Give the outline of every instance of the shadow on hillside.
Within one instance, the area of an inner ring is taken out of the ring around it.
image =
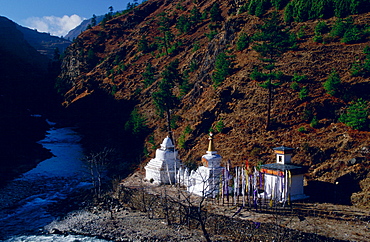
[[[305,188],[305,194],[309,196],[309,200],[312,202],[327,203],[339,204],[344,205],[351,205],[351,198],[352,194],[361,190],[360,185],[359,187],[358,181],[354,180],[350,175],[346,176],[346,175],[337,179],[335,183],[326,182],[320,181],[309,181],[307,186]]]

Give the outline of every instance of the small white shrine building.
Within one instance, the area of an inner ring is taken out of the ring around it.
[[[214,147],[213,138],[213,134],[211,133],[209,138],[209,142],[208,149],[205,155],[202,156],[202,162],[203,166],[198,167],[198,169],[190,173],[190,175],[186,172],[182,172],[180,171],[178,176],[182,180],[179,182],[187,187],[187,191],[194,194],[201,196],[208,197],[215,197],[219,193],[221,176],[223,169],[221,166],[221,162],[222,158],[217,152]]]
[[[177,157],[178,153],[175,148],[171,139],[167,136],[163,141],[159,149],[156,150],[156,154],[154,159],[151,159],[145,167],[146,175],[145,179],[155,184],[175,184],[175,176],[180,166],[180,161]]]
[[[294,149],[288,147],[282,146],[273,149],[276,155],[276,163],[261,165],[261,172],[264,173],[264,193],[260,195],[267,199],[272,199],[276,201],[283,202],[291,200],[300,200],[309,197],[304,194],[304,174],[306,171],[305,167],[297,165],[291,164],[291,156]]]

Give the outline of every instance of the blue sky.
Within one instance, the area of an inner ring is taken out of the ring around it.
[[[108,9],[111,5],[115,11],[125,10],[128,2],[134,3],[134,0],[0,0],[0,16],[4,16],[21,25],[32,29],[36,29],[40,32],[46,32],[58,36],[64,36],[72,29],[81,23],[85,18],[91,18],[93,14],[97,15],[103,15],[109,11]],[[143,1],[138,0],[138,4]]]

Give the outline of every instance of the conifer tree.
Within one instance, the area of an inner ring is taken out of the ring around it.
[[[215,70],[213,74],[212,75],[212,80],[214,84],[213,86],[216,88],[223,82],[228,75],[230,75],[232,68],[232,62],[231,57],[226,55],[225,52],[221,52],[218,56],[217,54],[215,65]]]
[[[165,113],[167,117],[167,125],[170,138],[171,136],[171,110],[175,109],[179,105],[180,98],[174,94],[174,89],[175,91],[176,83],[179,87],[181,92],[187,91],[187,89],[182,89],[187,86],[187,82],[178,71],[179,61],[177,58],[176,60],[171,62],[168,66],[166,66],[164,71],[161,73],[162,79],[159,83],[157,91],[152,94],[154,104],[161,118]]]
[[[344,123],[348,126],[352,128],[357,130],[361,129],[365,129],[369,127],[369,122],[368,118],[369,114],[369,109],[368,102],[366,101],[361,98],[357,100],[352,102],[351,102],[345,113],[339,118],[339,121]]]
[[[261,59],[264,64],[263,69],[268,73],[252,73],[258,77],[260,81],[264,81],[261,87],[268,89],[268,103],[266,125],[266,129],[269,129],[270,125],[271,114],[271,110],[273,98],[272,93],[274,88],[279,85],[279,82],[274,82],[274,80],[280,81],[278,80],[281,79],[282,73],[274,71],[277,58],[281,56],[281,54],[290,49],[295,48],[296,44],[296,40],[295,36],[286,31],[284,26],[281,21],[277,12],[273,12],[270,18],[266,19],[263,25],[258,26],[259,32],[252,37],[255,42],[253,49],[257,51],[261,57]]]
[[[341,86],[342,86],[340,77],[336,70],[333,70],[330,74],[327,79],[323,84],[324,89],[326,90],[329,95],[333,96],[339,93]]]
[[[211,21],[213,22],[222,21],[223,19],[222,14],[221,16],[222,11],[221,10],[218,2],[217,2],[213,4],[211,9],[210,10]]]
[[[173,40],[174,36],[171,31],[170,26],[170,21],[166,13],[164,12],[162,12],[159,16],[159,20],[158,24],[159,26],[159,30],[163,35],[162,39],[166,54],[168,55],[168,49],[170,48],[170,44]]]
[[[156,73],[156,69],[152,66],[151,62],[148,62],[147,66],[146,66],[145,71],[142,75],[143,77],[144,86],[147,87],[151,85],[151,84],[155,82],[156,78],[155,77]]]

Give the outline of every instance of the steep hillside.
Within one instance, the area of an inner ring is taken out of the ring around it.
[[[309,166],[307,191],[313,199],[320,199],[322,193],[327,195],[323,201],[368,206],[370,185],[369,168],[370,137],[368,122],[361,130],[354,130],[338,120],[352,101],[360,98],[369,101],[369,74],[353,75],[353,62],[364,63],[367,58],[364,49],[369,44],[368,27],[370,13],[357,14],[340,22],[364,30],[355,41],[343,41],[339,35],[326,33],[338,25],[337,17],[329,16],[321,21],[313,19],[302,22],[278,21],[283,31],[295,34],[295,45],[288,49],[288,44],[277,50],[281,55],[269,51],[265,59],[261,59],[262,50],[256,47],[265,41],[256,37],[262,26],[272,20],[274,8],[270,8],[258,17],[245,10],[244,2],[236,1],[181,1],[149,0],[124,15],[117,14],[110,20],[82,33],[67,50],[58,84],[65,97],[64,105],[94,134],[101,138],[90,143],[100,147],[115,145],[132,156],[135,162],[145,162],[148,158],[138,158],[138,146],[145,139],[144,155],[154,157],[154,145],[158,145],[166,135],[166,117],[158,115],[158,105],[153,102],[164,89],[165,80],[175,86],[162,92],[164,96],[170,92],[179,97],[178,104],[171,106],[173,133],[182,160],[189,164],[199,161],[207,146],[207,133],[212,127],[216,134],[216,148],[225,161],[229,160],[235,165],[243,163],[247,159],[253,164],[274,162],[272,148],[283,145],[295,148],[294,162]],[[342,83],[331,96],[322,85],[333,73],[335,69]],[[270,73],[276,73],[271,82],[280,84],[270,88],[272,97],[268,99],[270,90],[262,87],[263,79]],[[269,100],[271,101],[271,122],[266,130]],[[327,30],[316,30],[318,22],[325,22]],[[342,195],[334,201],[330,199],[332,191]],[[278,19],[286,15],[286,10],[278,10]],[[234,65],[228,65],[231,59]],[[255,71],[264,74],[258,76]]]
[[[36,144],[37,141],[43,138],[48,126],[44,118],[30,116],[36,114],[42,114],[55,109],[56,101],[53,87],[54,83],[48,73],[48,69],[49,61],[47,57],[42,55],[27,43],[22,34],[17,28],[15,23],[5,18],[0,17],[0,128],[0,164],[1,168],[0,173],[0,186],[4,180],[8,180],[34,166],[43,159],[47,158],[50,154],[40,144]]]

